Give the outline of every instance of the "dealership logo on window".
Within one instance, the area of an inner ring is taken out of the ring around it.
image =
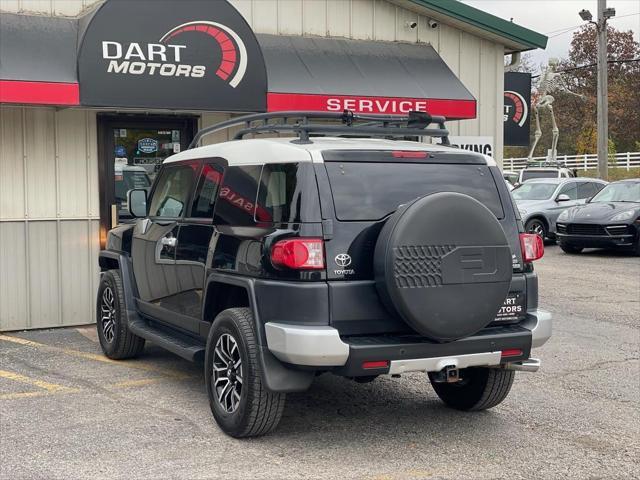
[[[179,25],[171,29],[162,36],[157,43],[122,43],[115,41],[102,41],[102,58],[109,61],[106,72],[113,74],[144,75],[166,77],[178,77],[201,78],[207,75],[207,67],[203,65],[183,63],[183,58],[188,46],[174,43],[185,32],[197,32],[210,37],[216,42],[221,52],[220,62],[215,71],[215,75],[234,88],[240,84],[247,70],[247,50],[243,41],[235,31],[220,23],[208,21],[195,21]]]
[[[154,139],[150,138],[143,138],[138,141],[138,150],[143,153],[147,154],[156,152],[158,149],[158,141]]]

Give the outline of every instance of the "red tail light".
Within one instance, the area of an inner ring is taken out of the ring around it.
[[[385,360],[381,361],[367,361],[363,362],[362,367],[364,369],[372,369],[387,368],[389,365],[389,361]]]
[[[324,249],[323,240],[318,238],[293,238],[278,241],[271,247],[271,260],[274,266],[295,269],[323,269],[325,265],[324,260]]]
[[[501,352],[501,356],[502,358],[509,357],[514,357],[521,356],[524,352],[520,349],[506,349]]]
[[[524,262],[531,262],[542,258],[544,254],[544,243],[542,238],[537,234],[532,234],[520,233],[520,241],[523,259]]]
[[[392,151],[392,156],[395,158],[427,158],[427,152],[421,151]]]

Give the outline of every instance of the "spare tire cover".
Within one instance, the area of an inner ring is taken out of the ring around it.
[[[377,289],[387,308],[398,313],[405,322],[420,334],[440,342],[450,341],[474,334],[493,320],[507,296],[512,276],[512,256],[504,231],[493,213],[481,203],[467,195],[451,192],[439,192],[419,198],[399,208],[387,221],[381,231],[376,244],[374,265]]]

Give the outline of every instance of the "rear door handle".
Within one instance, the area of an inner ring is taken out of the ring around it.
[[[177,238],[175,237],[163,237],[161,240],[161,244],[168,247],[175,248],[175,247],[177,243]]]

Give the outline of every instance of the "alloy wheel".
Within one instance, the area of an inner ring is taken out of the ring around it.
[[[232,413],[236,411],[240,403],[243,383],[243,369],[239,346],[237,342],[232,335],[225,333],[218,338],[214,351],[212,378],[212,388],[216,396],[218,402],[225,412]]]
[[[528,233],[533,233],[537,234],[544,239],[545,234],[545,230],[543,225],[539,222],[534,222],[530,225]]]
[[[112,343],[115,336],[115,328],[116,316],[115,301],[113,291],[110,286],[106,286],[102,293],[101,304],[101,322],[103,337],[108,343]]]

